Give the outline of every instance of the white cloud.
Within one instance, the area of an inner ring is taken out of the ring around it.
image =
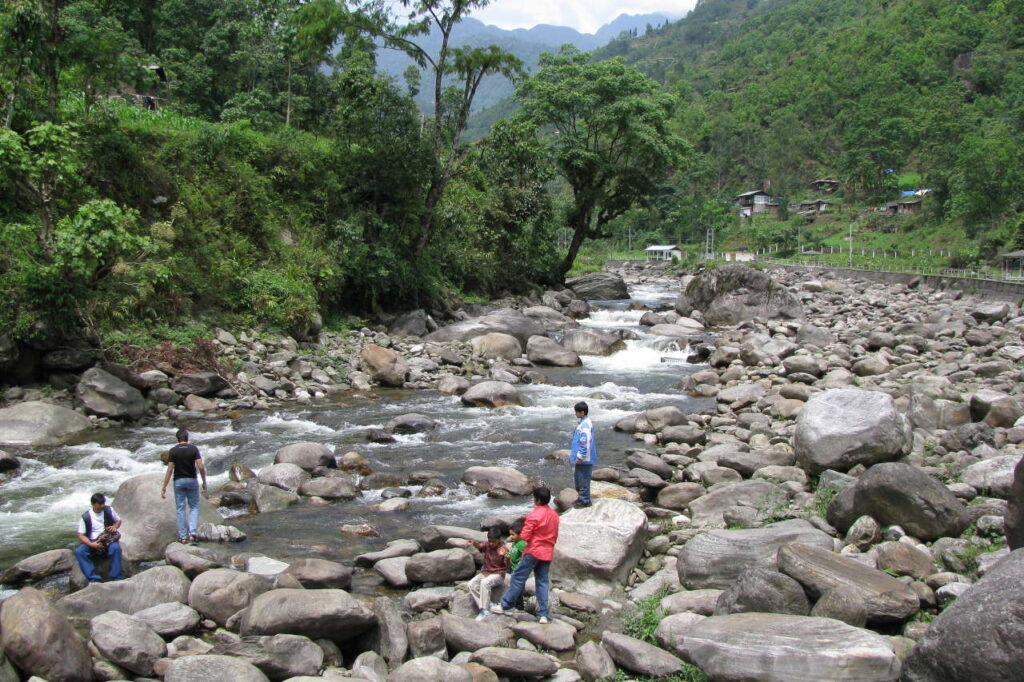
[[[471,15],[484,22],[508,29],[517,28],[530,28],[538,24],[569,26],[586,33],[592,33],[621,14],[641,14],[661,12],[682,16],[696,4],[696,0],[495,0],[489,5]]]

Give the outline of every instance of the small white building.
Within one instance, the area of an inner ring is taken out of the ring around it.
[[[670,261],[674,258],[682,261],[683,255],[682,249],[676,245],[650,245],[645,250],[647,261]]]
[[[722,258],[727,262],[751,262],[755,260],[755,255],[753,252],[742,250],[737,250],[733,251],[728,251],[722,252]]]

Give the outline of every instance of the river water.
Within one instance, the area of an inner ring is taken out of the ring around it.
[[[702,368],[685,362],[689,350],[673,340],[648,334],[637,324],[643,312],[628,310],[628,301],[592,302],[594,312],[580,325],[604,330],[627,329],[637,332],[625,349],[607,357],[584,356],[582,368],[540,368],[552,383],[518,386],[528,406],[493,409],[464,407],[456,396],[443,396],[433,391],[380,390],[368,395],[346,395],[333,402],[243,414],[191,424],[192,440],[202,451],[209,472],[211,492],[225,482],[230,465],[237,461],[255,470],[272,463],[275,452],[284,445],[305,441],[324,442],[339,455],[354,449],[366,457],[377,471],[392,471],[403,476],[420,469],[440,472],[451,487],[442,497],[412,498],[409,512],[378,514],[369,508],[380,500],[379,491],[367,491],[361,499],[324,506],[301,502],[286,511],[233,517],[228,522],[248,533],[247,541],[217,548],[226,555],[242,552],[261,553],[284,560],[312,556],[333,560],[350,560],[357,554],[382,547],[387,540],[413,536],[418,529],[431,523],[476,527],[485,516],[529,511],[528,499],[500,500],[471,495],[459,481],[464,470],[473,465],[506,465],[543,480],[555,491],[572,484],[572,471],[565,463],[543,458],[550,452],[567,447],[575,421],[572,406],[580,400],[588,401],[599,450],[599,466],[625,466],[625,450],[638,446],[630,435],[613,432],[612,425],[623,416],[655,406],[674,405],[690,413],[707,406],[709,401],[691,398],[677,389],[684,376]],[[90,433],[88,441],[57,448],[14,453],[23,458],[22,474],[0,487],[0,514],[5,536],[0,548],[0,570],[35,552],[75,545],[74,529],[93,491],[113,495],[121,482],[135,475],[163,471],[160,455],[173,443],[173,425],[107,429]],[[407,412],[420,412],[440,423],[431,433],[402,436],[393,444],[367,444],[365,431]],[[653,309],[669,307],[678,292],[678,282],[633,287],[630,294]],[[381,533],[378,538],[350,538],[338,532],[343,524],[369,523]],[[171,497],[153,504],[173,504]]]

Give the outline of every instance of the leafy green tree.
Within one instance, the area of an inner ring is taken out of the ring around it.
[[[606,236],[609,223],[655,191],[682,159],[685,144],[667,128],[675,101],[658,84],[618,58],[602,62],[590,62],[590,54],[580,53],[572,48],[564,48],[559,55],[543,55],[539,73],[521,84],[517,94],[523,101],[523,116],[538,126],[549,127],[553,133],[548,140],[557,167],[571,188],[572,201],[567,220],[573,234],[569,249],[560,267],[562,275],[570,270],[584,239]]]

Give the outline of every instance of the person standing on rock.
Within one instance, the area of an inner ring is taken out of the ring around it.
[[[184,543],[195,543],[197,539],[197,531],[200,501],[200,490],[197,481],[197,469],[202,478],[202,494],[207,494],[207,475],[201,455],[197,447],[189,443],[189,432],[180,428],[176,433],[178,444],[169,450],[167,467],[162,488],[161,497],[166,499],[166,490],[173,474],[177,522],[178,541]],[[188,517],[185,510],[186,502],[188,506]]]
[[[533,490],[534,509],[528,514],[519,537],[527,542],[523,556],[512,575],[510,586],[503,596],[500,604],[491,608],[492,613],[501,614],[514,608],[521,598],[527,581],[531,573],[535,574],[537,605],[537,612],[540,624],[547,624],[549,620],[549,592],[550,584],[549,573],[555,544],[558,536],[559,516],[549,505],[551,493],[548,488],[541,486]]]
[[[106,504],[106,497],[100,493],[94,493],[91,498],[91,509],[85,512],[79,521],[77,533],[80,543],[74,552],[80,567],[89,583],[100,582],[101,578],[95,571],[95,558],[107,556],[111,559],[109,576],[111,580],[120,580],[124,578],[122,570],[122,552],[119,542],[120,535],[117,531],[121,524],[121,520],[112,507]]]
[[[581,401],[576,404],[574,408],[578,422],[573,434],[570,450],[569,460],[574,466],[574,485],[579,497],[573,507],[580,508],[590,507],[591,503],[590,491],[593,468],[597,458],[597,450],[593,432],[593,426],[589,416],[589,408],[586,402]]]

